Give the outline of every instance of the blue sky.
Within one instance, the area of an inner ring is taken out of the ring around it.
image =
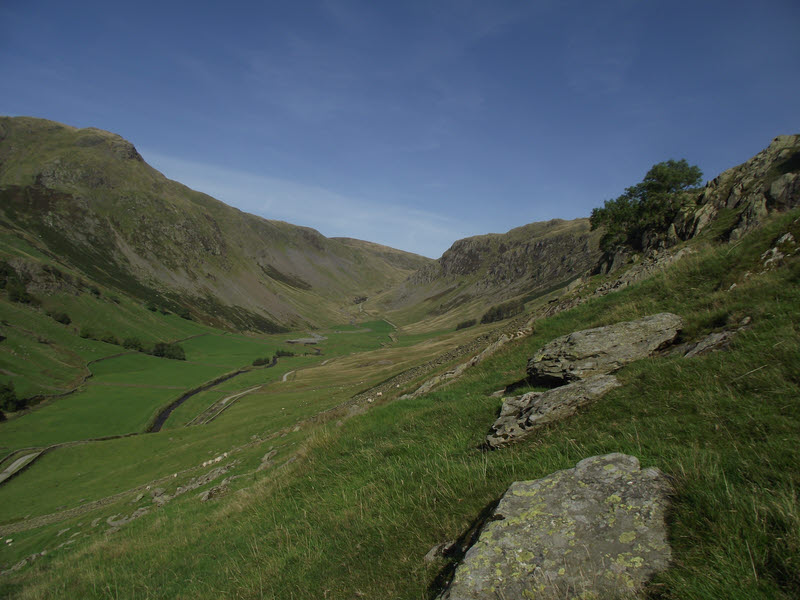
[[[249,212],[316,228],[325,235],[358,237],[437,258],[458,237],[507,230],[532,221],[581,217],[641,179],[653,163],[680,157],[700,166],[708,179],[752,156],[779,134],[800,133],[800,4],[795,0],[662,2],[658,0],[557,1],[487,0],[228,2],[108,2],[4,0],[0,4],[0,114],[44,117],[78,127],[96,126],[132,140],[148,162],[168,176]]]

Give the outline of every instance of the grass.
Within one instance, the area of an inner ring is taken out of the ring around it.
[[[515,480],[538,478],[598,453],[626,452],[667,473],[674,486],[669,522],[674,566],[654,580],[649,598],[793,598],[800,587],[800,518],[797,507],[800,416],[800,335],[800,263],[795,259],[782,269],[745,278],[745,272],[757,273],[760,255],[798,214],[777,220],[732,247],[709,246],[649,280],[537,323],[534,336],[511,343],[451,385],[414,400],[376,402],[368,413],[337,423],[337,417],[241,451],[244,476],[233,484],[239,491],[207,505],[187,497],[138,520],[111,536],[89,535],[70,552],[56,552],[0,583],[0,592],[11,598],[69,597],[212,598],[433,598],[438,592],[437,577],[448,565],[444,559],[428,564],[422,558],[434,544],[457,538]],[[560,334],[667,310],[685,318],[684,339],[693,339],[750,315],[753,327],[737,335],[730,350],[690,359],[664,357],[639,361],[618,372],[624,385],[570,419],[547,427],[534,439],[488,454],[478,449],[501,402],[488,394],[524,376],[526,360],[536,349]],[[414,352],[415,348],[388,348],[365,355],[341,356],[328,365],[300,370],[295,381],[270,383],[277,393],[247,396],[212,425],[104,443],[67,449],[60,460],[76,461],[46,472],[62,472],[68,498],[76,498],[80,487],[68,482],[66,472],[90,465],[96,481],[84,487],[106,494],[115,489],[107,475],[118,472],[117,486],[153,477],[282,427],[318,410],[312,391],[324,398],[347,393],[385,375],[377,367],[380,358]],[[248,475],[268,446],[283,439],[299,460],[285,467]],[[0,488],[0,505],[15,506],[35,489],[25,482],[37,474],[36,469]],[[20,536],[20,549],[0,549],[2,563],[48,541],[33,530]],[[100,460],[97,448],[116,448]]]

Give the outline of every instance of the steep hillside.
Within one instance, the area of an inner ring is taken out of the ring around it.
[[[457,320],[467,317],[480,318],[492,304],[519,297],[523,302],[565,285],[594,266],[600,256],[598,245],[599,233],[590,231],[588,219],[569,221],[555,219],[547,222],[532,223],[512,230],[504,234],[487,234],[457,241],[435,262],[421,268],[395,289],[366,304],[387,311],[400,322],[407,323],[426,318],[436,326],[451,325]]]
[[[41,263],[74,270],[94,282],[145,301],[153,301],[172,310],[189,310],[193,317],[215,324],[243,330],[275,331],[307,325],[315,326],[345,320],[355,297],[368,296],[406,278],[412,271],[430,262],[426,258],[369,244],[326,238],[314,230],[247,214],[166,178],[146,163],[131,144],[117,135],[93,128],[79,129],[34,118],[1,118],[0,123],[0,206],[4,239],[22,239],[46,257]],[[35,274],[41,270],[30,256],[16,256],[19,268]],[[5,247],[1,251],[7,256],[18,254]]]
[[[796,324],[800,314],[800,254],[792,243],[783,262],[766,264],[763,258],[787,234],[800,239],[800,215],[796,212],[768,220],[735,245],[694,242],[690,255],[652,278],[537,322],[535,333],[512,342],[449,386],[416,398],[398,401],[401,388],[311,418],[317,401],[320,409],[386,377],[369,367],[408,355],[410,347],[340,356],[341,363],[308,368],[296,381],[273,382],[255,398],[242,400],[212,424],[55,449],[0,488],[0,532],[7,541],[0,550],[0,595],[11,598],[335,598],[437,598],[477,528],[512,482],[538,479],[596,455],[626,453],[669,477],[671,505],[666,523],[673,555],[668,569],[650,582],[646,598],[796,598],[800,542],[796,496],[800,455]],[[576,331],[663,312],[673,312],[684,321],[681,341],[692,343],[749,320],[749,326],[735,334],[727,349],[689,358],[680,351],[630,363],[615,373],[621,385],[600,400],[512,446],[488,452],[479,449],[503,402],[493,393],[525,378],[527,360],[552,341]],[[549,506],[537,506],[534,513],[549,515]],[[642,560],[634,555],[618,567]]]

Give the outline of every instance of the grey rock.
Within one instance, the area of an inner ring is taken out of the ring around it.
[[[144,515],[149,511],[149,507],[143,507],[136,510],[131,514],[117,519],[117,514],[111,516],[106,519],[106,523],[112,528],[116,529]]]
[[[486,437],[486,444],[492,448],[498,448],[528,436],[536,430],[548,423],[563,419],[573,414],[580,408],[598,399],[612,389],[621,385],[613,375],[597,375],[582,381],[578,381],[544,392],[531,392],[518,397],[505,398],[500,415],[492,427],[493,432]]]
[[[661,313],[633,321],[622,322],[607,326],[575,332],[555,339],[543,347],[528,361],[527,372],[532,382],[550,385],[558,385],[586,378],[594,375],[611,373],[629,363],[649,356],[673,342],[683,324],[680,317],[671,313]]]
[[[264,455],[261,461],[261,463],[257,469],[257,471],[265,470],[272,466],[273,462],[273,458],[277,455],[278,451],[276,449],[272,449]]]
[[[717,351],[728,349],[735,335],[749,328],[752,319],[748,316],[743,318],[736,329],[728,329],[718,332],[713,332],[697,341],[685,343],[675,347],[671,350],[670,355],[684,356],[686,358],[691,358]]]
[[[423,559],[426,563],[430,563],[434,562],[438,559],[446,556],[456,545],[456,541],[451,540],[449,541],[437,544],[430,549]]]
[[[575,468],[557,472],[539,480],[513,483],[456,570],[450,586],[441,596],[442,600],[494,600],[498,598],[531,598],[544,599],[628,597],[637,593],[654,574],[667,568],[671,555],[664,518],[669,487],[664,475],[656,469],[641,470],[636,457],[616,453],[582,460]]]
[[[730,345],[730,342],[736,332],[728,330],[726,331],[712,333],[702,339],[698,342],[688,351],[683,355],[687,358],[690,358],[726,348]]]

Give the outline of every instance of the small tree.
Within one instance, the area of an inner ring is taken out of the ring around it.
[[[702,180],[702,172],[699,167],[689,165],[685,158],[677,161],[670,160],[656,164],[647,173],[642,182],[626,189],[624,193],[615,199],[606,201],[603,207],[593,209],[590,220],[592,230],[604,225],[607,231],[601,239],[601,248],[608,253],[622,245],[628,245],[640,250],[643,233],[647,231],[662,233],[666,231],[680,209],[683,193],[700,184]]]
[[[152,353],[154,356],[177,360],[185,360],[185,350],[179,345],[160,342],[155,344]]]
[[[25,405],[25,401],[18,398],[14,388],[13,382],[9,382],[4,384],[0,384],[0,409],[5,412],[14,412],[24,407]]]
[[[476,325],[477,321],[476,319],[470,319],[461,322],[457,324],[456,329],[456,330],[460,330],[466,328],[472,327],[472,326]]]
[[[124,338],[123,347],[131,350],[142,351],[143,347],[141,342],[138,338],[134,337]]]

